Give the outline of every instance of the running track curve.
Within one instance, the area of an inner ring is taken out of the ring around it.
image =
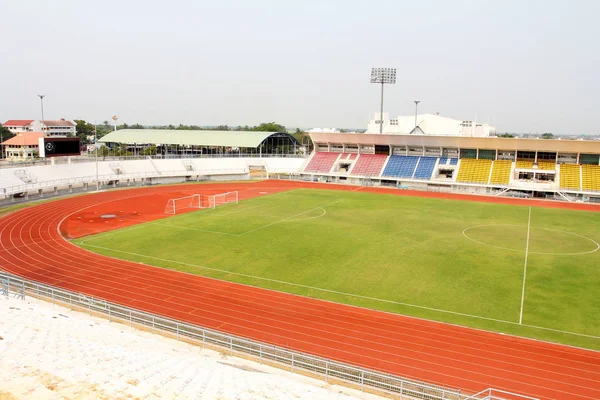
[[[466,328],[349,306],[187,274],[107,257],[86,251],[72,244],[63,237],[61,224],[66,218],[91,207],[102,209],[103,205],[125,203],[135,197],[137,205],[155,196],[186,192],[197,193],[200,188],[217,193],[227,190],[239,190],[241,199],[255,196],[264,191],[271,193],[301,186],[297,182],[267,181],[259,183],[171,186],[113,191],[58,200],[17,211],[0,218],[0,268],[20,276],[202,326],[312,354],[410,378],[473,392],[492,387],[544,399],[566,399],[585,400],[600,399],[600,353],[591,351]],[[466,196],[459,197],[479,201],[498,201],[490,198]],[[553,207],[557,203],[531,202],[524,203]],[[325,188],[348,190],[347,187],[330,185]],[[515,204],[523,200],[506,199]],[[405,195],[419,195],[414,193],[401,192]]]

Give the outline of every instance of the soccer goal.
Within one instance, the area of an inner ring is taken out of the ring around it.
[[[238,204],[239,199],[238,195],[238,191],[229,192],[213,195],[207,196],[207,207],[211,208],[215,208],[222,205],[233,203]]]
[[[203,201],[202,195],[198,194],[187,196],[179,198],[169,199],[166,206],[165,210],[165,214],[170,214],[174,215],[179,211],[190,208],[198,209],[202,208],[206,208],[206,200]]]

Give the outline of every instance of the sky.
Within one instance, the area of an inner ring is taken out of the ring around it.
[[[420,100],[419,111],[460,119],[473,119],[494,125],[498,132],[574,134],[599,134],[600,86],[600,2],[596,0],[502,0],[338,1],[224,0],[218,1],[186,0],[158,1],[0,0],[0,49],[0,119],[41,119],[39,94],[45,94],[44,109],[45,119],[67,118],[101,122],[116,114],[121,122],[146,124],[253,125],[271,120],[290,127],[313,127],[364,128],[379,108],[380,86],[369,83],[371,67],[397,68],[397,84],[385,86],[384,111],[394,116],[414,114],[414,100]]]

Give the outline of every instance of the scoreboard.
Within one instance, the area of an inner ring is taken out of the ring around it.
[[[77,156],[81,154],[80,143],[79,138],[59,138],[45,137],[43,138],[39,138],[39,157],[44,158],[48,158],[62,156]]]

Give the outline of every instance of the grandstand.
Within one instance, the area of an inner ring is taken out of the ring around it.
[[[316,150],[311,161],[299,172],[306,178],[313,180],[362,184],[368,179],[369,184],[439,191],[463,191],[475,193],[502,194],[510,190],[524,191],[537,197],[600,202],[600,141],[543,140],[510,138],[456,137],[435,137],[424,135],[384,135],[313,132],[311,136]],[[336,163],[345,167],[336,167]]]

